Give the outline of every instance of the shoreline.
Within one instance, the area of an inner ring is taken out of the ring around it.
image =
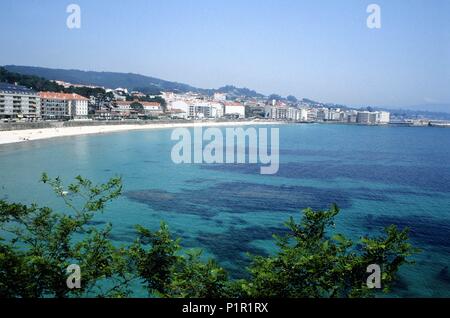
[[[32,129],[0,131],[0,146],[2,145],[18,143],[63,137],[67,137],[85,135],[92,135],[118,132],[144,130],[178,128],[209,127],[236,126],[267,125],[276,125],[285,124],[285,122],[275,121],[240,121],[218,122],[210,121],[212,122],[194,122],[172,123],[168,122],[164,123],[134,124],[112,125],[95,125],[71,127],[36,128]]]

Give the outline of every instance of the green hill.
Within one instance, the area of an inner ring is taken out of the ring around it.
[[[149,94],[156,94],[162,91],[170,91],[183,93],[191,91],[210,95],[219,92],[230,94],[232,96],[263,97],[263,95],[246,88],[238,88],[230,85],[217,89],[207,89],[197,88],[186,84],[168,81],[152,77],[131,73],[104,72],[73,70],[57,69],[27,66],[7,65],[3,67],[11,72],[42,77],[49,80],[59,80],[75,84],[79,84],[100,86],[113,89],[119,87],[126,88],[130,90],[139,90]]]

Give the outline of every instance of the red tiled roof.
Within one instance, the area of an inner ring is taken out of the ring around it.
[[[88,99],[80,95],[74,93],[70,94],[63,93],[47,92],[39,92],[39,96],[43,99],[63,100],[81,100],[88,101]]]
[[[159,107],[160,105],[160,103],[154,102],[138,102],[141,104],[145,107],[146,106],[155,106]]]
[[[224,105],[227,106],[244,106],[240,103],[236,102],[225,102]]]

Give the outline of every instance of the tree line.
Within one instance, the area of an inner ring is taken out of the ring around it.
[[[62,93],[67,93],[71,94],[74,93],[88,98],[91,96],[107,95],[106,91],[102,88],[80,87],[65,87],[54,82],[41,77],[36,76],[32,75],[27,75],[11,72],[4,68],[5,67],[0,67],[0,82],[4,82],[12,84],[16,83],[39,92],[40,91],[44,91]],[[111,99],[112,98],[112,94],[110,94]]]

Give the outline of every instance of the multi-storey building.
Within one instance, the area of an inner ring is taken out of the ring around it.
[[[386,124],[390,122],[390,114],[389,112],[379,111],[375,112],[363,111],[359,111],[357,114],[356,122],[360,124]]]
[[[378,113],[378,122],[384,124],[386,124],[390,122],[390,114],[389,112],[381,111],[379,112]]]
[[[277,106],[267,105],[265,108],[265,117],[271,119],[281,120],[285,120],[288,119],[289,115],[289,108],[287,107],[281,107]]]
[[[295,121],[301,121],[301,109],[300,109],[293,107],[289,107],[287,113],[287,119]]]
[[[316,108],[308,108],[307,113],[307,121],[312,122],[317,121],[317,116],[318,112]]]
[[[224,106],[220,103],[216,102],[212,102],[210,103],[211,109],[211,117],[214,118],[220,118],[224,116]]]
[[[224,114],[227,115],[232,115],[236,116],[240,118],[245,118],[245,106],[238,102],[223,102],[225,111]]]
[[[210,118],[212,114],[211,113],[211,107],[209,103],[208,102],[200,101],[194,101],[189,103],[189,109],[188,116],[191,118],[196,118],[200,119],[205,118]]]
[[[41,117],[40,110],[40,98],[37,92],[34,91],[23,86],[5,83],[0,83],[0,118],[24,118],[30,120],[34,120]]]
[[[349,123],[356,123],[357,121],[357,113],[359,113],[355,110],[348,110],[343,113],[343,121]]]
[[[327,108],[321,108],[317,110],[317,114],[316,119],[318,121],[325,121],[329,120],[330,110]]]
[[[360,124],[367,124],[376,123],[374,122],[370,122],[373,120],[373,116],[371,112],[367,111],[360,111],[357,113],[357,117],[356,122]]]
[[[77,94],[71,94],[48,92],[40,92],[39,94],[41,101],[41,112],[42,118],[47,119],[86,119],[88,115],[88,103],[89,99],[86,98]]]

